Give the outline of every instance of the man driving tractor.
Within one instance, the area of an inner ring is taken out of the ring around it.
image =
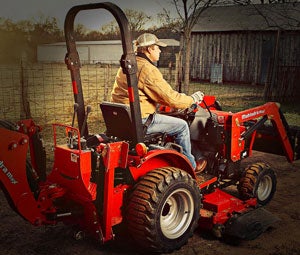
[[[147,134],[161,132],[175,137],[175,142],[182,147],[184,155],[188,158],[196,172],[201,172],[205,167],[206,162],[200,159],[197,163],[191,152],[190,132],[187,122],[184,120],[170,116],[155,113],[158,104],[178,109],[183,109],[188,108],[194,103],[200,103],[202,100],[204,95],[200,90],[190,96],[173,90],[172,88],[164,78],[162,74],[156,66],[155,63],[159,60],[161,51],[159,47],[165,47],[168,45],[158,39],[154,34],[144,33],[137,38],[134,43],[136,51],[138,87],[142,119],[143,124],[147,123]],[[111,96],[111,101],[116,103],[129,104],[126,75],[123,72],[121,67],[116,76]],[[152,113],[153,118],[148,121],[147,120]]]

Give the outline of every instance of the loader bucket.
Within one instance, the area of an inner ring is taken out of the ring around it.
[[[271,125],[264,125],[264,126],[257,130],[256,138],[253,147],[254,150],[285,156],[285,152],[279,137],[279,135],[276,129]],[[293,150],[293,160],[296,160],[300,159],[300,127],[292,126],[291,125],[288,129],[287,133],[289,141]]]
[[[289,161],[298,160],[300,157],[300,147],[299,143],[300,135],[300,127],[294,126],[289,126],[289,125],[283,113],[279,107],[279,114],[280,118],[276,120],[271,120],[272,125],[264,125],[258,129],[253,149],[260,151],[272,153],[274,154],[287,156]],[[290,143],[292,151],[290,152],[286,151],[286,146],[283,146],[283,143]],[[280,137],[279,131],[282,131],[283,128],[287,137]],[[294,155],[288,156],[289,153]]]
[[[257,209],[252,210],[244,214],[238,215],[236,217],[232,217],[227,223],[226,222],[224,235],[231,238],[235,238],[247,240],[252,240],[254,239],[264,232],[276,222],[280,220],[280,219],[261,207]]]

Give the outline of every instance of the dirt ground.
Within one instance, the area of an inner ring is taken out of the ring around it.
[[[281,219],[271,228],[254,240],[248,241],[243,241],[239,244],[234,246],[225,243],[198,229],[188,243],[179,250],[172,253],[178,255],[233,255],[237,254],[250,255],[300,255],[300,160],[292,164],[288,163],[284,157],[258,152],[254,152],[253,156],[242,163],[247,164],[256,161],[264,161],[271,164],[277,175],[278,182],[277,187],[277,191],[273,199],[265,208]],[[103,246],[100,246],[92,241],[84,239],[77,242],[73,237],[72,231],[69,227],[62,225],[47,227],[36,227],[32,226],[10,209],[2,192],[0,192],[0,255],[66,255],[114,255],[145,254],[145,252],[138,252],[134,249],[134,245],[125,234],[121,235],[114,241]]]

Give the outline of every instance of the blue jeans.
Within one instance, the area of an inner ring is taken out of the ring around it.
[[[171,136],[175,136],[175,142],[182,147],[183,151],[183,153],[190,161],[194,169],[196,166],[195,159],[191,152],[190,132],[189,129],[187,122],[179,118],[174,117],[161,114],[154,114],[153,120],[152,121],[148,127],[147,132],[147,134],[159,132],[162,132],[167,134]],[[145,123],[146,119],[145,117],[144,119],[142,119],[143,123]]]

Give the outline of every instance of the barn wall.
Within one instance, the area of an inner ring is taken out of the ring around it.
[[[300,67],[300,31],[294,31],[296,32],[284,33],[286,32],[281,32],[281,36],[279,44],[279,52],[280,62],[281,66],[294,66]]]
[[[66,46],[55,46],[43,45],[39,45],[37,48],[37,58],[38,62],[64,62],[64,58],[66,53]]]
[[[273,32],[236,32],[202,33],[194,33],[192,36],[191,74],[192,79],[210,81],[212,67],[216,64],[221,64],[223,68],[223,82],[236,82],[243,83],[264,84],[268,77],[269,66],[273,59],[277,33],[276,31]],[[282,32],[279,44],[279,66],[299,66],[299,52],[300,38],[299,33],[293,32]]]
[[[97,63],[108,64],[119,64],[119,62],[123,53],[122,44],[85,44],[87,45],[78,44],[77,47],[81,63],[84,64],[93,64]],[[67,50],[65,45],[50,45],[39,45],[37,48],[37,61],[47,63],[64,63],[65,53],[66,55]],[[174,66],[175,60],[175,55],[179,50],[179,46],[170,46],[163,49],[160,60],[160,66],[167,67],[171,61]]]
[[[64,63],[65,57],[65,56],[67,52],[66,46],[62,45],[39,45],[37,48],[37,61],[39,62],[52,63]],[[88,62],[91,60],[89,59],[90,53],[89,46],[82,45],[78,45],[77,48],[78,53],[80,57],[81,62],[84,63]]]
[[[97,45],[93,45],[89,46],[90,48],[90,55],[89,60],[90,58],[90,63],[111,63],[118,64],[120,59],[123,52],[122,47],[119,43],[118,45],[100,45],[102,46]]]
[[[90,64],[99,63],[111,63],[118,64],[121,57],[122,51],[122,45],[77,45],[77,49],[80,59],[81,63],[86,64],[86,63]],[[67,50],[65,45],[39,45],[37,49],[37,61],[39,62],[54,63],[52,62],[59,63],[64,63],[65,53],[66,55]]]

